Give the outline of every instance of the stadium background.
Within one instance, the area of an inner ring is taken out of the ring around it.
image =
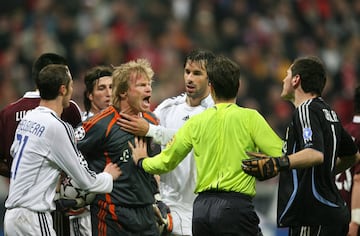
[[[74,93],[73,98],[83,109],[83,74],[90,67],[101,64],[116,65],[134,58],[144,57],[149,59],[156,73],[153,85],[153,96],[151,102],[153,108],[165,98],[176,95],[183,91],[183,58],[190,49],[199,47],[210,49],[217,53],[225,54],[235,60],[242,67],[242,81],[237,104],[258,109],[282,138],[286,124],[293,107],[279,98],[283,79],[287,68],[295,57],[311,54],[319,56],[325,63],[328,73],[328,82],[323,96],[335,109],[344,123],[348,122],[352,115],[352,98],[354,87],[358,85],[360,70],[360,0],[168,0],[0,0],[0,109],[22,96],[25,91],[34,89],[34,84],[31,78],[31,65],[41,53],[52,51],[64,55],[69,61],[74,80]],[[257,210],[261,214],[266,232],[265,236],[282,235],[282,231],[275,228],[276,194],[276,179],[258,183],[256,202]],[[7,193],[7,181],[1,178],[0,197],[3,203]],[[1,216],[4,210],[2,203]]]

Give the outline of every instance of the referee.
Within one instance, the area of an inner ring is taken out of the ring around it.
[[[223,56],[219,56],[208,63],[207,70],[211,94],[216,105],[190,118],[178,131],[165,149],[158,155],[152,158],[146,158],[146,146],[142,139],[135,138],[135,146],[131,145],[133,158],[136,164],[147,172],[155,174],[161,174],[173,170],[193,148],[197,171],[197,180],[194,192],[199,194],[194,202],[193,209],[192,231],[193,235],[236,235],[247,236],[262,235],[259,225],[259,219],[254,209],[252,199],[255,194],[255,178],[244,173],[241,167],[241,161],[247,157],[246,151],[260,151],[269,155],[281,155],[282,142],[265,120],[257,111],[237,106],[235,101],[239,86],[240,69],[233,61]]]

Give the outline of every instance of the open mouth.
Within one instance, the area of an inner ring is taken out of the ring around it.
[[[148,96],[143,99],[143,100],[145,104],[149,105],[150,103],[150,97],[152,96]]]

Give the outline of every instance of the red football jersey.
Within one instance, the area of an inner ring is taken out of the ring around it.
[[[29,111],[33,109],[39,105],[40,101],[40,97],[39,92],[35,91],[31,91],[33,92],[28,92],[21,98],[15,102],[10,104],[0,111],[0,160],[6,162],[8,166],[9,170],[0,170],[0,174],[5,176],[9,176],[9,171],[11,167],[11,162],[12,158],[10,155],[10,148],[13,142],[15,131],[19,122],[25,115]],[[81,112],[77,104],[72,100],[69,107],[65,108],[61,116],[62,120],[63,120],[69,123],[75,128],[81,121]]]
[[[351,206],[351,194],[352,190],[353,176],[360,173],[360,162],[352,167],[341,173],[336,176],[336,183],[341,195],[346,202],[349,207]],[[354,120],[348,124],[344,126],[345,130],[352,136],[358,148],[360,148],[360,116],[356,116],[352,119]]]

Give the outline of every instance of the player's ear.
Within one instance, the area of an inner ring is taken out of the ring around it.
[[[66,95],[67,91],[67,89],[65,85],[61,85],[59,89],[59,94],[62,96]]]
[[[87,93],[87,96],[90,101],[93,101],[94,100],[93,95],[92,93]]]
[[[290,82],[292,82],[292,86],[295,87],[297,87],[300,83],[301,80],[300,75],[296,74],[298,75],[296,75],[292,77],[292,81]]]

